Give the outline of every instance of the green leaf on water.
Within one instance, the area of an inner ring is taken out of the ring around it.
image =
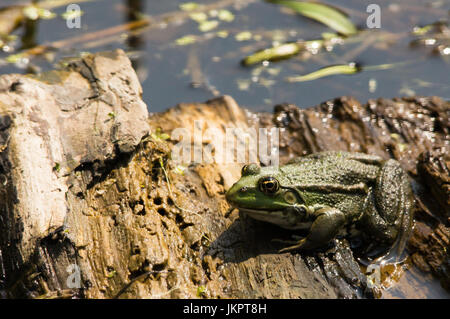
[[[203,32],[207,32],[212,30],[216,28],[219,24],[220,23],[216,20],[209,20],[205,21],[204,21],[199,24],[199,30]]]
[[[207,21],[208,17],[206,13],[202,12],[194,12],[189,15],[190,18],[198,23],[201,23]]]
[[[282,5],[290,8],[294,10],[298,13],[302,15],[315,20],[324,24],[342,34],[348,36],[357,33],[357,30],[355,26],[349,19],[345,14],[334,8],[327,5],[315,2],[308,2],[288,0],[266,0],[269,2],[276,4]]]
[[[41,8],[37,6],[33,5],[28,5],[30,6],[26,6],[23,10],[23,13],[27,18],[31,20],[44,19],[51,19],[57,16],[56,15],[47,9]]]
[[[228,31],[224,30],[220,30],[222,31],[217,31],[216,34],[218,37],[223,38],[227,38],[229,34]]]
[[[192,11],[198,8],[199,6],[199,4],[195,2],[187,2],[179,5],[179,8],[183,11]]]
[[[22,59],[26,58],[26,54],[24,53],[16,53],[18,54],[13,54],[6,57],[5,61],[9,63],[17,63],[21,61]]]
[[[176,44],[180,46],[183,46],[191,44],[196,42],[196,38],[194,36],[190,35],[186,35],[186,36],[179,38],[175,41]]]
[[[61,17],[66,20],[72,20],[82,16],[84,13],[84,11],[80,10],[70,10],[72,11],[67,11],[61,14]]]
[[[235,19],[234,14],[227,10],[223,9],[218,11],[218,18],[223,21],[230,22],[231,22]]]
[[[386,70],[412,63],[415,61],[405,61],[401,62],[385,64],[365,66],[361,66],[353,62],[348,64],[336,65],[325,67],[311,73],[305,75],[299,76],[289,77],[285,79],[289,82],[302,82],[314,80],[324,77],[332,75],[347,74],[354,74],[363,71],[373,71]]]
[[[248,66],[254,64],[264,61],[277,61],[289,58],[303,51],[307,51],[312,54],[316,54],[323,48],[325,44],[335,39],[342,39],[336,36],[330,40],[311,40],[286,43],[274,46],[270,48],[255,52],[255,53],[243,59],[241,62],[244,66]]]
[[[348,63],[350,64],[336,65],[325,67],[311,73],[305,75],[299,76],[289,77],[285,79],[289,82],[302,82],[314,80],[324,77],[333,75],[346,74],[353,74],[357,73],[361,71],[361,67],[360,67],[354,63]]]
[[[288,58],[298,53],[300,49],[298,43],[286,43],[277,46],[259,51],[247,57],[242,60],[242,64],[246,66],[252,65],[264,61],[274,61]]]
[[[235,35],[235,39],[240,42],[242,41],[246,41],[251,40],[252,36],[252,33],[248,31],[243,31]]]

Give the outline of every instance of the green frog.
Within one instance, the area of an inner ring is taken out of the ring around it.
[[[237,208],[242,212],[255,219],[272,223],[287,229],[308,231],[306,237],[294,242],[295,244],[279,251],[281,252],[303,249],[308,250],[325,246],[338,236],[361,236],[368,242],[375,246],[390,247],[389,256],[384,255],[388,259],[397,256],[402,252],[412,228],[414,199],[408,177],[397,161],[391,159],[385,160],[377,156],[360,153],[338,152],[322,152],[297,158],[280,167],[261,167],[256,164],[245,165],[242,169],[241,178],[226,192],[226,198],[232,207]]]

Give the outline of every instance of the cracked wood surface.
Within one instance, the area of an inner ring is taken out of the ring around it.
[[[446,288],[449,282],[448,158],[449,138],[449,103],[435,97],[368,101],[364,106],[352,98],[345,97],[325,102],[315,108],[303,109],[287,104],[276,106],[273,113],[254,114],[241,108],[228,96],[198,104],[181,104],[162,113],[148,115],[146,106],[141,99],[141,87],[129,61],[121,50],[89,55],[61,69],[36,76],[6,75],[0,77],[0,290],[2,297],[81,298],[361,298],[377,296],[380,291],[371,289],[346,240],[337,241],[329,248],[311,253],[276,253],[280,247],[271,240],[286,236],[286,232],[274,226],[249,219],[235,211],[229,215],[224,193],[240,175],[241,164],[198,163],[186,166],[178,165],[171,157],[173,148],[192,141],[186,137],[180,145],[175,129],[184,128],[183,134],[215,128],[215,135],[192,143],[214,144],[227,128],[281,128],[281,163],[295,156],[326,150],[360,151],[397,159],[410,174],[416,197],[416,228],[408,246],[410,259],[401,269],[414,267],[439,279]],[[80,289],[68,287],[68,265],[80,267]]]

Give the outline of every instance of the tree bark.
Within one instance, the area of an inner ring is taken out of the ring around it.
[[[241,163],[208,163],[209,156],[201,162],[184,166],[175,162],[174,152],[180,145],[185,147],[214,145],[216,152],[228,128],[253,129],[277,127],[283,129],[280,138],[280,158],[282,163],[295,156],[326,150],[358,151],[397,159],[410,174],[416,197],[416,226],[408,247],[411,260],[395,270],[395,274],[409,268],[431,273],[449,288],[449,103],[435,97],[369,101],[365,106],[350,97],[342,97],[305,110],[289,104],[275,106],[274,113],[253,113],[243,109],[229,96],[197,104],[181,104],[162,113],[148,115],[146,106],[141,99],[141,87],[124,52],[119,51],[89,55],[70,63],[62,69],[37,76],[5,75],[0,77],[0,288],[2,297],[56,298],[365,298],[379,296],[381,290],[371,287],[346,240],[337,240],[330,247],[310,253],[277,253],[280,246],[271,239],[287,237],[285,231],[271,225],[249,219],[235,211],[228,215],[229,207],[224,197],[225,192],[240,176]],[[214,135],[191,140],[195,132],[206,133],[207,128],[215,128]],[[383,278],[393,278],[394,271],[386,271]],[[245,143],[243,136],[238,136],[237,143]]]

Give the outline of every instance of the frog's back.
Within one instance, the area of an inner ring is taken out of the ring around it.
[[[326,153],[318,153],[323,156],[310,156],[300,157],[280,168],[280,169],[287,179],[289,184],[293,187],[300,187],[303,185],[353,185],[361,183],[369,183],[375,180],[379,171],[379,166],[376,165],[375,156],[373,162],[367,161],[366,162],[350,157],[353,153],[328,152]]]

